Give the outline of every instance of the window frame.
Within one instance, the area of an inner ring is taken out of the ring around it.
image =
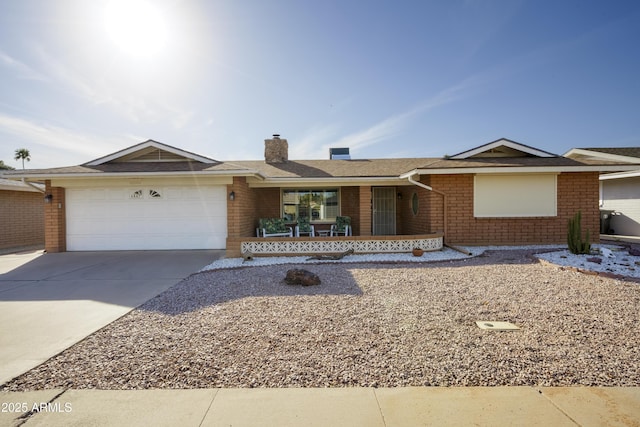
[[[419,207],[420,201],[417,192],[413,192],[411,200],[411,209],[414,216],[417,216],[419,212]]]
[[[473,203],[473,214],[475,218],[520,218],[543,217],[557,217],[558,201],[557,178],[559,173],[534,173],[530,174],[474,174]]]
[[[281,188],[280,195],[280,208],[281,216],[286,221],[291,223],[296,222],[299,216],[299,208],[296,213],[296,217],[292,219],[287,218],[287,213],[285,209],[286,205],[285,200],[285,193],[292,192],[297,195],[301,193],[311,194],[317,192],[321,192],[326,193],[331,192],[335,192],[336,198],[336,203],[335,207],[336,217],[341,215],[341,198],[340,187],[301,187],[299,188]],[[335,217],[329,217],[322,219],[313,219],[313,212],[309,217],[310,224],[334,223],[336,219]],[[323,195],[325,201],[327,200],[325,195]],[[324,206],[333,206],[331,205],[325,204]],[[292,204],[292,206],[296,206],[296,204]]]

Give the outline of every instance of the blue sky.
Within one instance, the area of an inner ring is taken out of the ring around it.
[[[640,1],[500,0],[434,1],[170,0],[128,0],[122,9],[116,0],[9,0],[0,2],[0,160],[19,169],[22,165],[13,159],[16,148],[28,148],[32,159],[27,168],[44,168],[80,164],[146,140],[152,139],[220,160],[262,159],[265,139],[275,132],[288,140],[291,159],[328,159],[328,147],[350,147],[353,158],[432,157],[453,154],[504,137],[560,155],[572,147],[640,146]]]

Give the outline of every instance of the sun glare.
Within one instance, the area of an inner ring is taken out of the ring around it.
[[[166,23],[160,10],[148,1],[142,0],[113,0],[107,5],[104,16],[106,29],[113,42],[123,51],[133,56],[144,57],[154,55],[164,48],[167,40],[167,30]]]

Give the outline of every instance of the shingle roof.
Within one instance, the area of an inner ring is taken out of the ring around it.
[[[6,176],[28,176],[32,178],[39,178],[49,176],[79,176],[107,174],[137,174],[152,173],[181,174],[193,172],[206,174],[239,175],[249,175],[257,173],[266,178],[282,179],[323,178],[396,178],[416,170],[428,171],[451,170],[442,173],[456,173],[471,169],[494,168],[554,168],[562,170],[583,166],[610,166],[623,164],[617,161],[598,159],[597,156],[576,159],[559,156],[488,157],[448,158],[417,158],[290,160],[280,164],[267,163],[263,160],[223,161],[208,162],[210,159],[183,151],[154,141],[150,140],[100,159],[108,159],[103,162],[96,161],[76,166],[34,170],[5,172]],[[141,148],[153,147],[192,156],[176,162],[176,156],[169,161],[121,161],[137,147]],[[588,150],[627,155],[637,155],[640,166],[640,148],[597,148]],[[515,145],[519,148],[535,149],[505,139],[491,142]]]
[[[340,160],[291,160],[287,162],[278,164],[269,164],[263,161],[234,161],[233,164],[249,169],[256,170],[265,176],[276,178],[297,178],[346,177],[396,177],[408,171],[419,167],[424,164],[437,160],[429,158],[408,158],[404,159],[362,159]]]
[[[479,168],[488,167],[543,167],[584,166],[586,162],[563,157],[547,157],[543,158],[529,157],[520,157],[512,158],[499,157],[495,158],[472,158],[460,160],[446,159],[440,159],[420,167],[423,169]]]
[[[120,163],[106,163],[92,166],[84,165],[44,169],[36,169],[24,170],[30,175],[63,175],[113,173],[142,173],[165,172],[196,172],[208,170],[209,171],[236,171],[240,168],[236,165],[222,162],[213,166],[209,164],[198,162],[124,162]],[[17,175],[22,175],[23,171],[11,171],[5,174],[6,176]]]
[[[214,165],[197,162],[153,162],[109,163],[93,166],[84,165],[56,168],[24,171],[32,176],[45,175],[70,175],[112,173],[215,172],[236,174],[257,172],[268,178],[344,178],[367,177],[396,177],[416,169],[424,169],[428,170],[509,167],[551,167],[608,166],[620,163],[593,159],[572,159],[564,157],[551,157],[547,158],[525,157],[510,158],[498,157],[496,158],[473,158],[456,160],[452,159],[432,158],[363,159],[339,160],[292,160],[278,164],[269,164],[262,160],[221,162]],[[4,174],[7,176],[22,175],[23,171],[11,171]]]

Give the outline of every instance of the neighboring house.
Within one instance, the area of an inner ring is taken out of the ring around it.
[[[31,247],[44,246],[44,202],[43,198],[44,186],[35,184],[35,188],[23,182],[0,178],[0,250],[5,251],[11,249],[17,249]]]
[[[640,236],[640,165],[635,170],[613,173],[604,173],[600,175],[600,206],[602,210],[616,211],[611,217],[611,221],[609,225],[609,230],[602,230],[608,234],[635,236]],[[640,164],[640,147],[626,147],[624,148],[585,148],[573,149],[566,153],[565,156],[579,160],[620,163],[625,164]]]
[[[242,242],[258,239],[255,234],[259,218],[284,218],[292,223],[300,216],[309,217],[316,230],[327,229],[338,215],[350,217],[354,237],[442,234],[447,243],[476,245],[507,244],[565,243],[567,220],[581,210],[584,228],[597,231],[599,222],[598,199],[598,177],[600,172],[612,170],[632,170],[632,166],[570,159],[505,139],[501,139],[447,158],[349,159],[346,150],[333,150],[338,158],[323,160],[288,160],[288,141],[275,136],[265,141],[265,159],[253,161],[219,161],[150,140],[79,166],[11,172],[12,177],[46,181],[46,193],[53,199],[46,206],[46,248],[50,251],[141,249],[179,249],[226,248],[229,255],[238,256]],[[283,241],[297,238],[267,238]]]

